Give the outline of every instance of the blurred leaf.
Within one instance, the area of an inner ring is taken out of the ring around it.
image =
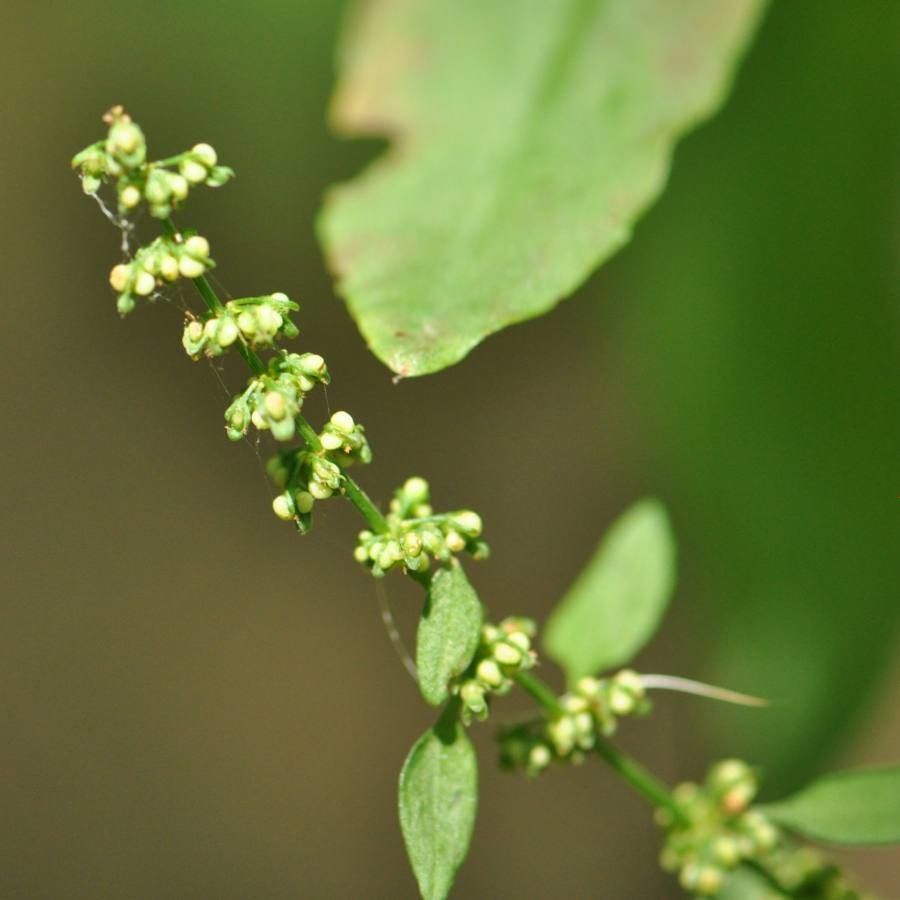
[[[356,180],[332,191],[320,222],[320,233],[339,287],[373,352],[397,373],[408,376],[430,373],[460,361],[484,337],[508,325],[546,312],[628,240],[634,221],[661,191],[667,176],[673,145],[682,133],[712,113],[724,98],[736,59],[751,34],[763,4],[758,0],[629,0],[536,2],[463,0],[382,0],[358,5],[341,58],[342,73],[334,104],[335,127],[349,136],[390,136],[393,149]]]
[[[436,725],[417,740],[404,764],[399,781],[399,809],[401,826],[409,858],[423,898],[427,900],[440,900],[448,895],[456,872],[465,858],[474,825],[477,803],[477,761],[473,747],[458,720],[458,704],[452,703]]]
[[[762,807],[764,812],[783,826],[816,840],[842,844],[879,844],[900,842],[900,766],[838,773],[827,776],[815,782],[788,798]]]
[[[629,661],[654,634],[667,605],[675,582],[675,545],[665,510],[658,501],[645,499],[628,509],[609,529],[590,562],[552,613],[545,628],[544,641],[547,654],[563,666],[570,682]]]
[[[420,690],[427,702],[436,706],[447,700],[449,680],[462,673],[470,663],[478,645],[483,616],[481,604],[461,565],[455,562],[448,568],[438,569],[432,577],[423,612],[419,622],[417,636],[416,662]]]
[[[777,900],[790,896],[777,890],[768,882],[764,876],[751,869],[744,867],[740,867],[729,873],[720,891],[715,895],[717,900]]]

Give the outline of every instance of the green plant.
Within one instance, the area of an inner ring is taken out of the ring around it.
[[[600,673],[626,664],[654,634],[675,586],[674,542],[664,508],[652,499],[637,503],[612,526],[587,567],[551,615],[544,638],[545,652],[563,668],[569,689],[560,697],[536,675],[535,622],[514,616],[486,623],[483,607],[458,558],[465,552],[475,560],[487,554],[480,515],[469,509],[435,513],[426,480],[412,476],[397,490],[386,514],[377,508],[347,470],[373,458],[363,427],[346,411],[335,412],[318,432],[302,414],[305,396],[331,379],[322,356],[276,349],[277,342],[299,334],[290,317],[299,307],[282,292],[221,302],[204,274],[214,265],[206,237],[177,227],[170,216],[186,201],[191,185],[221,186],[233,176],[208,143],[160,161],[148,161],[144,133],[119,106],[107,112],[108,135],[73,158],[86,193],[96,197],[104,182],[114,182],[118,212],[104,211],[122,229],[126,248],[135,226],[128,217],[145,205],[164,232],[114,266],[109,276],[122,316],[179,278],[192,280],[206,308],[187,317],[181,341],[188,355],[195,360],[237,350],[252,371],[249,381],[224,412],[227,438],[239,442],[252,427],[289,446],[273,456],[268,469],[278,489],[272,511],[303,534],[312,527],[315,504],[340,495],[352,503],[366,522],[353,555],[378,578],[398,568],[425,588],[426,598],[418,630],[415,665],[421,694],[428,704],[443,707],[435,724],[415,743],[403,767],[399,787],[400,822],[412,866],[424,898],[446,897],[469,846],[477,803],[477,762],[465,728],[489,717],[495,698],[518,688],[536,701],[532,718],[499,730],[501,765],[536,776],[554,763],[577,764],[592,756],[602,759],[654,807],[664,838],[661,865],[677,874],[684,890],[697,896],[862,898],[819,853],[798,845],[791,833],[843,844],[900,842],[900,767],[834,775],[777,804],[754,805],[758,776],[746,763],[732,758],[713,765],[702,784],[685,783],[671,790],[611,742],[621,720],[650,712],[649,691],[658,688],[688,689],[725,698],[728,692],[624,669],[604,677]],[[273,350],[266,362],[257,351]]]

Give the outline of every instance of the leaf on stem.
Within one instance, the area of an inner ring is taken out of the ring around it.
[[[371,0],[356,5],[342,49],[339,81],[332,110],[335,127],[349,137],[389,136],[393,147],[359,177],[331,191],[320,220],[320,236],[341,292],[373,352],[395,372],[407,376],[431,373],[458,362],[488,334],[548,311],[629,239],[635,221],[664,188],[676,139],[722,104],[736,65],[764,6],[762,0],[560,0],[522,3],[518,0]]]
[[[675,544],[665,509],[657,500],[645,499],[632,506],[610,528],[587,566],[551,614],[543,634],[546,653],[562,666],[570,682],[628,662],[654,634],[668,603],[675,581]]]
[[[742,865],[728,874],[721,889],[715,896],[717,900],[777,900],[777,898],[788,898],[790,895],[777,890],[764,875]]]
[[[438,706],[448,698],[448,682],[463,672],[471,661],[478,646],[483,616],[482,606],[476,593],[470,584],[461,565],[455,561],[447,568],[438,569],[432,576],[417,634],[416,661],[420,691],[428,703]]]
[[[787,798],[761,807],[766,814],[783,826],[812,839],[839,844],[877,844],[900,843],[900,766],[841,772],[826,776]]]
[[[401,827],[411,865],[424,900],[441,900],[448,895],[456,872],[466,856],[474,825],[477,803],[477,761],[474,749],[458,720],[458,703],[453,701],[437,723],[416,742],[405,762],[399,779],[399,810]]]

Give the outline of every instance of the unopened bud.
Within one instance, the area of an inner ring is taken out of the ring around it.
[[[141,296],[147,296],[153,292],[155,285],[155,279],[153,275],[142,268],[137,273],[134,284],[134,292]]]
[[[217,154],[213,147],[206,143],[198,143],[191,148],[191,154],[204,166],[209,169],[216,165],[217,161]]]
[[[295,505],[298,512],[302,514],[310,513],[314,505],[314,498],[310,493],[301,491],[295,495]]]
[[[465,539],[457,532],[453,530],[447,532],[444,542],[448,550],[455,553],[461,552],[465,547]]]
[[[522,661],[522,653],[515,647],[503,642],[496,644],[493,650],[493,656],[499,663],[509,666],[516,666]]]
[[[286,413],[286,405],[284,397],[279,391],[270,391],[265,395],[264,404],[266,411],[271,418],[279,421],[285,417]]]
[[[499,687],[504,682],[504,677],[499,667],[495,661],[490,659],[483,659],[479,663],[476,669],[476,674],[479,680],[485,684],[493,688]]]
[[[456,527],[466,535],[471,538],[477,537],[481,534],[482,528],[482,521],[480,516],[472,510],[465,510],[455,514],[452,518]]]
[[[330,419],[331,423],[337,430],[346,435],[351,434],[355,426],[353,418],[346,411],[338,411],[333,414]]]
[[[141,192],[135,185],[126,185],[119,194],[119,201],[122,207],[128,209],[132,209],[140,203],[141,199]]]
[[[189,183],[197,184],[206,180],[207,176],[207,168],[201,163],[189,158],[183,158],[179,164],[179,170]]]
[[[272,507],[275,514],[279,518],[283,520],[291,520],[294,516],[293,505],[289,496],[284,493],[275,497],[272,503]]]
[[[258,307],[256,313],[258,325],[265,332],[269,334],[275,334],[281,326],[283,322],[283,317],[275,310],[270,306],[263,304]]]
[[[160,258],[159,268],[160,274],[166,280],[171,282],[178,278],[179,272],[178,260],[172,254],[166,254]]]
[[[544,744],[536,744],[531,749],[528,756],[528,768],[534,771],[538,771],[542,770],[548,766],[552,759],[552,751]]]
[[[324,432],[320,438],[322,446],[325,450],[332,451],[339,449],[343,444],[343,438],[339,435],[335,434],[332,432]]]
[[[402,492],[406,501],[412,506],[422,503],[427,503],[429,495],[429,487],[427,482],[422,477],[410,477],[403,485]]]
[[[316,481],[314,481],[309,483],[309,492],[315,499],[322,500],[327,499],[332,496],[333,492],[331,488]]]
[[[131,276],[131,266],[124,264],[118,264],[112,268],[109,278],[110,284],[114,290],[121,293],[126,289]]]
[[[185,250],[192,256],[199,259],[204,259],[208,258],[210,251],[210,245],[206,238],[200,235],[192,235],[185,240],[184,245]]]
[[[183,277],[194,279],[201,276],[204,272],[206,267],[204,263],[189,256],[184,255],[179,258],[178,265],[179,271]]]

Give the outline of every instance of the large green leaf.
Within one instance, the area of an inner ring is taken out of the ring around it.
[[[416,663],[420,690],[426,701],[433,705],[439,705],[447,699],[449,680],[462,673],[471,661],[478,645],[483,615],[479,598],[469,582],[461,565],[455,563],[449,567],[437,570],[432,578],[417,633]]]
[[[843,772],[824,777],[786,799],[761,807],[770,817],[786,827],[813,839],[841,844],[871,844],[900,843],[900,766],[885,768]]]
[[[374,0],[358,7],[341,56],[341,73],[333,109],[335,126],[348,136],[388,135],[393,149],[361,176],[331,193],[320,222],[320,233],[339,287],[373,352],[396,372],[406,376],[430,373],[457,362],[484,337],[508,325],[546,312],[628,240],[634,221],[664,187],[675,139],[721,104],[737,58],[760,15],[762,0],[439,0]]]
[[[629,661],[654,633],[669,601],[675,579],[675,545],[665,510],[659,502],[646,499],[632,506],[611,527],[589,563],[550,616],[544,632],[546,653],[562,665],[570,681]]]
[[[454,703],[434,728],[428,730],[414,745],[401,770],[399,785],[399,810],[401,826],[409,858],[423,898],[427,900],[442,900],[449,892],[456,872],[466,856],[474,825],[477,803],[477,761],[474,750],[457,717],[457,707]]]

